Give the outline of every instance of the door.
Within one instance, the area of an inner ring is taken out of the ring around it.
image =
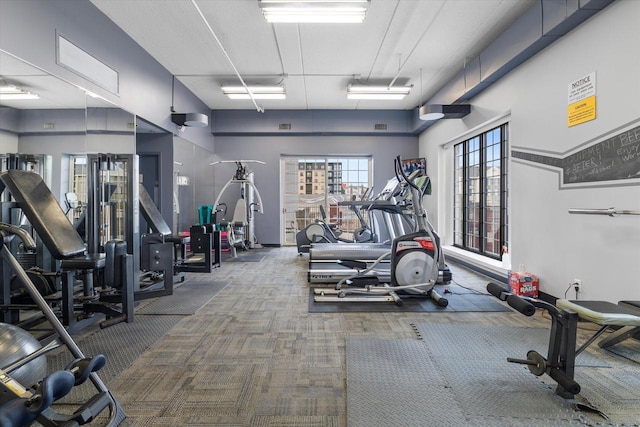
[[[281,239],[285,246],[292,246],[296,244],[295,236],[299,229],[299,225],[297,221],[298,199],[298,163],[297,158],[287,157],[281,159],[281,171],[282,175],[281,179],[283,191],[282,210],[282,230],[284,234]]]

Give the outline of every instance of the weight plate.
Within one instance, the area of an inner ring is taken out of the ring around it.
[[[527,354],[527,360],[534,362],[528,365],[530,372],[537,376],[540,376],[546,372],[547,365],[546,360],[541,354],[531,349]]]

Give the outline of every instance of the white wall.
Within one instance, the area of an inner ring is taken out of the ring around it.
[[[430,174],[439,177],[433,191],[439,206],[428,213],[448,244],[452,244],[452,149],[440,147],[447,142],[461,140],[458,136],[479,125],[510,112],[505,118],[509,123],[511,149],[541,150],[561,154],[581,145],[604,137],[627,124],[640,120],[640,51],[638,47],[640,32],[637,19],[640,15],[640,2],[632,0],[618,0],[471,100],[472,113],[463,120],[443,121],[427,129],[420,137],[420,155],[428,158]],[[612,185],[559,189],[559,174],[531,163],[511,160],[509,165],[510,187],[510,248],[513,266],[524,263],[529,271],[540,276],[541,291],[557,297],[563,297],[570,281],[575,278],[582,279],[584,292],[579,298],[605,300],[640,299],[640,216],[602,216],[568,215],[568,209],[574,207],[631,209],[640,211],[640,187],[621,180]],[[569,83],[592,72],[597,72],[597,119],[567,128],[567,88]],[[574,299],[575,294],[571,292],[567,296]]]

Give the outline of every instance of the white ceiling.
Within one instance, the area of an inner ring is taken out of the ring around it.
[[[264,109],[413,109],[436,93],[464,66],[465,61],[475,57],[538,0],[372,0],[363,24],[272,24],[265,22],[256,0],[90,0],[207,105],[212,109],[254,109],[251,100],[233,101],[223,96],[220,89],[222,84],[239,82],[233,70],[199,13],[199,8],[239,72],[248,84],[285,84],[287,100],[257,101]],[[395,84],[410,84],[414,86],[411,94],[402,101],[356,101],[346,99],[346,88],[350,83],[389,84],[395,79]]]

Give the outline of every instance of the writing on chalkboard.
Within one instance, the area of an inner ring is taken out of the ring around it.
[[[555,157],[512,150],[512,157],[561,169],[563,184],[572,184],[634,179],[640,179],[640,125],[608,138],[588,147],[564,157]]]

